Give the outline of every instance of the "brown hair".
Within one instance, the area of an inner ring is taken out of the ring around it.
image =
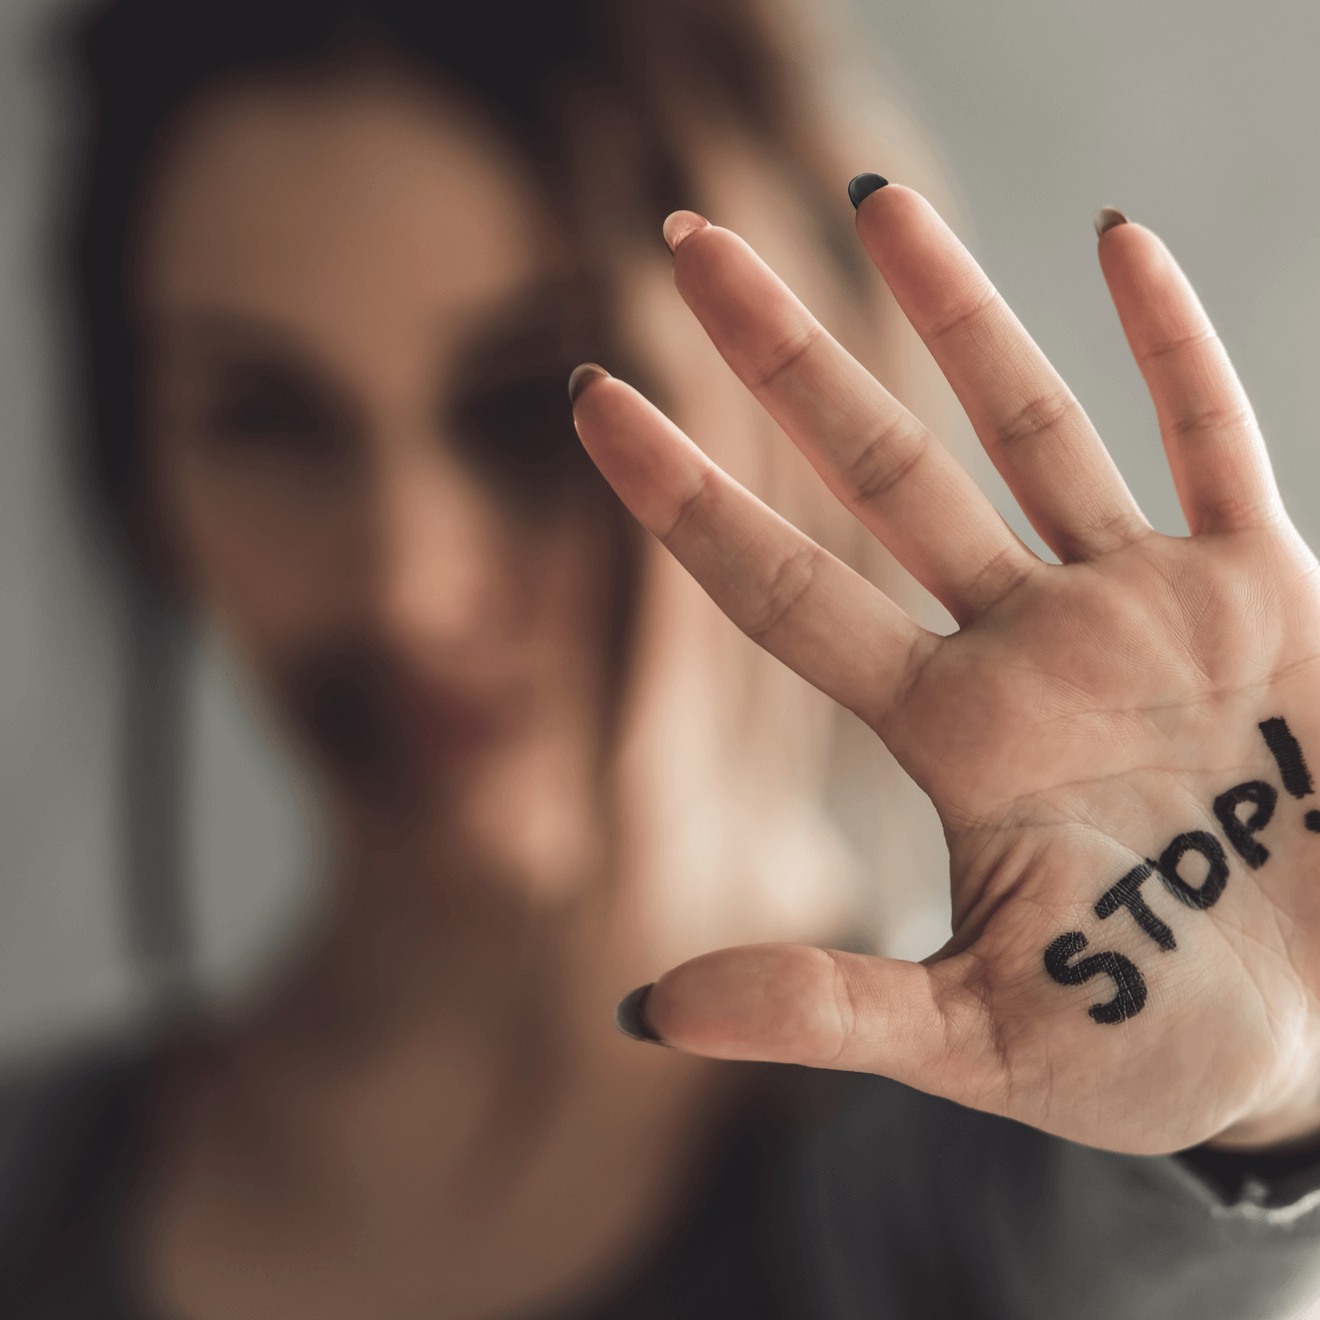
[[[76,274],[89,419],[87,463],[97,504],[139,565],[159,576],[165,556],[156,532],[141,435],[140,352],[131,315],[131,243],[142,194],[163,138],[186,105],[209,88],[237,77],[299,72],[345,58],[366,43],[470,96],[510,132],[542,186],[580,218],[583,208],[566,195],[583,172],[581,128],[588,121],[609,123],[626,175],[610,174],[611,205],[592,208],[594,223],[632,231],[657,244],[662,217],[678,206],[701,206],[701,196],[685,167],[680,106],[729,120],[794,181],[828,248],[856,288],[861,263],[841,206],[841,181],[821,179],[822,157],[803,113],[805,80],[789,58],[770,11],[754,0],[682,0],[661,5],[635,0],[499,0],[463,5],[407,0],[116,0],[96,11],[77,34],[76,47],[90,87],[93,137],[76,209]]]

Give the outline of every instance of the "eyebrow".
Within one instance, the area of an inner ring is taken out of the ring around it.
[[[290,355],[306,356],[306,345],[296,330],[271,319],[220,309],[204,309],[195,311],[170,313],[164,317],[153,317],[148,321],[145,338],[149,341],[176,341],[182,336],[190,343],[196,343],[202,347],[256,349]]]
[[[600,342],[600,333],[580,281],[554,279],[527,286],[501,302],[473,310],[468,317],[470,328],[459,361],[459,378],[485,385],[530,369],[577,364]],[[200,308],[194,311],[168,313],[166,327],[148,325],[147,337],[177,341],[181,335],[192,346],[216,352],[260,352],[315,367],[318,356],[295,326],[272,319],[222,308]]]
[[[531,371],[572,367],[598,350],[602,338],[599,323],[581,282],[556,278],[524,289],[504,303],[474,318],[473,331],[459,360],[459,378],[477,387]]]

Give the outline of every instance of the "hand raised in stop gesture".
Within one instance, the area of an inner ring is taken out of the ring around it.
[[[1320,802],[1306,757],[1320,769],[1320,580],[1315,559],[1286,517],[1248,401],[1195,295],[1160,240],[1136,224],[1116,223],[1100,238],[1100,261],[1133,353],[1148,383],[1190,536],[1168,537],[1152,530],[1078,403],[962,246],[920,195],[882,186],[858,205],[857,232],[900,305],[950,381],[985,448],[1059,564],[1045,563],[1024,546],[941,442],[836,343],[742,240],[685,212],[667,222],[677,287],[726,361],[816,467],[834,493],[952,613],[960,629],[947,637],[923,630],[882,593],[743,490],[629,385],[587,368],[575,374],[575,417],[584,445],[620,496],[746,634],[867,721],[935,804],[950,844],[953,939],[921,965],[783,944],[704,954],[666,974],[644,996],[645,1023],[670,1046],[699,1054],[868,1071],[1092,1145],[1155,1154],[1213,1139],[1239,1147],[1288,1141],[1320,1129]]]

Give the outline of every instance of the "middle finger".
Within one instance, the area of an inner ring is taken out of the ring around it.
[[[680,237],[674,259],[675,284],[723,357],[819,472],[834,493],[962,624],[1012,590],[1040,562],[1018,539],[966,471],[938,440],[825,331],[810,313],[744,241],[729,231],[703,224]],[[699,217],[672,216],[666,231],[679,232]]]
[[[987,452],[1037,532],[1064,562],[1096,557],[1137,539],[1151,530],[1094,427],[1072,393],[966,249],[925,199],[910,189],[889,185],[864,198],[857,211],[857,233],[900,306],[949,381]]]

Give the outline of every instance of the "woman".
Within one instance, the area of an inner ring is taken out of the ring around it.
[[[829,706],[732,636],[584,463],[548,386],[589,355],[646,380],[707,448],[819,540],[862,562],[845,519],[676,315],[648,217],[682,192],[750,233],[858,339],[874,298],[811,180],[828,162],[793,120],[768,27],[737,7],[484,10],[461,18],[405,5],[181,7],[140,1],[109,6],[89,30],[100,126],[84,213],[84,275],[102,471],[137,554],[181,598],[213,613],[318,758],[336,809],[336,889],[319,932],[266,1002],[222,1027],[38,1093],[14,1123],[27,1157],[9,1183],[14,1314],[231,1316],[1044,1315],[1085,1296],[1106,1314],[1266,1314],[1315,1232],[1306,1159],[1256,1154],[1314,1131],[1304,842],[1266,822],[1320,734],[1303,692],[1309,556],[1285,534],[1256,443],[1177,272],[1135,225],[1101,240],[1115,294],[1182,455],[1178,417],[1209,418],[1203,472],[1185,469],[1194,531],[1217,509],[1220,542],[1154,539],[1069,398],[949,234],[914,193],[854,180],[860,235],[1065,569],[1034,564],[947,455],[810,318],[740,240],[686,212],[665,225],[679,287],[727,359],[848,503],[965,626],[947,642],[916,628],[883,595],[753,500],[628,388],[586,368],[571,383],[582,439],[619,495],[749,634],[878,729],[941,808],[955,863],[955,937],[927,967],[817,951],[853,924],[839,857],[815,807]],[[1212,1140],[1254,1153],[1195,1158],[1220,1177],[1278,1176],[1242,1203],[1160,1153]],[[974,1107],[963,1110],[888,1081],[732,1065],[739,1057],[885,1073]],[[620,1009],[625,1030],[681,1048],[646,1051],[601,1026],[621,992],[696,954]],[[1143,875],[1124,850],[1163,847],[1165,821],[1181,830]],[[1155,872],[1201,924],[1178,919],[1149,884]],[[1200,717],[1222,695],[1228,733]],[[1230,502],[1195,483],[1236,480]]]

